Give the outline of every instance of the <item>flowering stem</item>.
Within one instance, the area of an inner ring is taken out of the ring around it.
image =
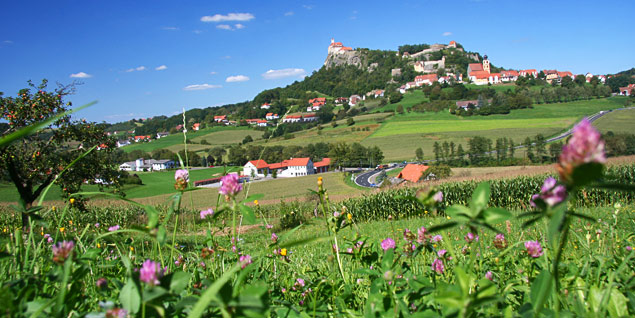
[[[175,216],[175,221],[173,233],[172,242],[172,247],[175,247],[175,243],[176,231],[177,231],[179,215],[177,213]],[[172,261],[174,255],[174,251],[172,248],[170,255],[170,261]]]
[[[335,232],[334,237],[334,239],[336,256],[338,263],[339,270],[343,280],[346,282],[347,281],[345,276],[344,273],[341,260],[340,258],[339,249],[337,238],[337,234]]]

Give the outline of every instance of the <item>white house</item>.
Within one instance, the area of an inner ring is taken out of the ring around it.
[[[348,101],[350,107],[357,105],[357,104],[362,98],[358,95],[351,95],[349,98],[349,103]]]
[[[272,120],[279,119],[279,115],[278,114],[268,113],[266,115],[266,120]]]
[[[157,139],[159,139],[167,136],[170,134],[167,132],[160,132],[158,133],[157,134]]]
[[[128,140],[121,140],[117,141],[117,147],[122,147],[128,145],[130,145],[130,141]]]
[[[294,123],[301,122],[302,120],[302,116],[300,115],[287,115],[287,116],[283,118],[283,123]]]
[[[257,126],[262,127],[267,127],[268,124],[266,120],[260,119],[257,122]]]
[[[269,165],[269,169],[273,170],[277,170],[277,177],[294,177],[301,176],[310,175],[315,173],[315,169],[312,161],[308,158],[292,158],[292,159],[284,161],[280,163],[276,163]]]
[[[264,109],[270,109],[271,105],[269,103],[265,103],[259,108]]]
[[[315,114],[307,114],[303,116],[303,120],[304,122],[308,122],[317,120],[317,118]]]
[[[253,160],[246,163],[243,168],[243,175],[251,177],[252,176],[264,177],[265,173],[269,175],[269,165],[263,160]]]
[[[130,162],[126,162],[120,165],[119,168],[122,171],[158,171],[163,170],[170,169],[175,167],[175,162],[172,160],[158,160],[150,159],[146,160],[142,158]]]

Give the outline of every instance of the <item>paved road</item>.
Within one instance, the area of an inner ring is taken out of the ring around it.
[[[376,169],[363,173],[359,175],[355,178],[355,183],[360,186],[365,187],[371,187],[370,179],[377,174],[381,173],[381,169]],[[630,107],[626,108],[620,108],[612,110],[602,111],[588,117],[587,118],[591,123],[595,121],[605,115],[614,111],[620,110],[631,109],[635,109],[635,107]],[[557,136],[547,139],[546,142],[551,142],[561,140],[567,137],[572,134],[572,127],[570,129]],[[423,163],[428,163],[436,161],[432,159],[423,161]],[[517,149],[525,147],[524,145],[520,145],[513,148]],[[493,151],[485,153],[487,154],[491,153],[495,155],[496,151]]]

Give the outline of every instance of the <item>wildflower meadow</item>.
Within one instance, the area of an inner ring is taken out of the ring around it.
[[[88,207],[82,210],[73,205],[75,198],[116,195],[104,193],[72,193],[66,206],[15,206],[0,216],[0,317],[466,317],[627,317],[635,315],[634,214],[632,166],[605,169],[604,141],[590,123],[584,120],[576,126],[557,163],[557,175],[540,177],[539,184],[510,180],[507,184],[530,184],[512,189],[486,182],[475,185],[463,196],[456,185],[374,194],[337,203],[330,201],[327,186],[319,176],[312,192],[319,200],[307,210],[280,205],[260,207],[258,193],[239,201],[238,195],[249,190],[234,173],[224,176],[218,192],[222,204],[194,212],[180,206],[193,190],[187,168],[175,171],[175,192],[164,205],[144,205],[127,199],[124,207]],[[29,215],[27,227],[18,217],[23,214]],[[2,148],[12,140],[6,137],[0,143]]]

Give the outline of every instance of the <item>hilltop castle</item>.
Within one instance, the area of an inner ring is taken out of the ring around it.
[[[335,42],[333,37],[332,39],[331,37],[331,42],[328,48],[328,54],[340,54],[344,52],[351,51],[353,51],[351,47],[342,46],[344,45],[340,42]]]

